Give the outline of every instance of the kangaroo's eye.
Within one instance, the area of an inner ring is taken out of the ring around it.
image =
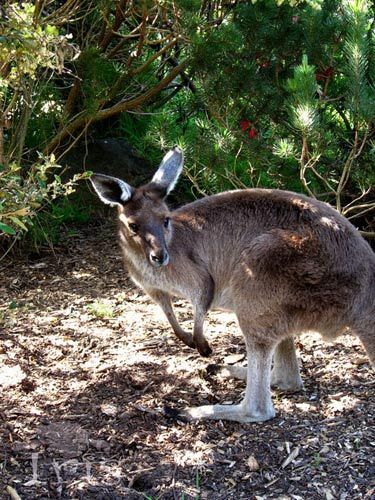
[[[170,223],[170,218],[168,217],[167,216],[164,220],[164,227],[167,228],[169,227]]]
[[[132,232],[136,234],[137,232],[138,234],[139,228],[138,224],[134,223],[129,223],[128,225]]]

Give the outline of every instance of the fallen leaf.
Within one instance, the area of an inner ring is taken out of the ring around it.
[[[250,470],[250,471],[254,472],[259,470],[260,468],[259,464],[255,457],[254,456],[250,456],[247,460],[247,464]]]
[[[118,412],[118,410],[117,406],[110,404],[102,404],[100,407],[102,412],[108,416],[114,417]]]
[[[283,469],[287,467],[290,463],[294,461],[297,456],[299,455],[300,448],[298,445],[297,447],[293,449],[293,450],[289,455],[284,461],[282,464],[282,467]]]

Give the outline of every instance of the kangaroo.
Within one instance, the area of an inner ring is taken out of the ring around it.
[[[189,419],[224,419],[242,422],[256,422],[265,421],[275,416],[270,389],[271,383],[285,389],[299,389],[302,385],[293,340],[294,335],[313,330],[330,339],[350,330],[360,338],[373,365],[375,361],[375,255],[368,244],[351,224],[328,204],[292,192],[269,189],[250,189],[230,191],[200,199],[170,212],[164,200],[174,187],[183,168],[183,153],[176,147],[166,154],[150,183],[136,188],[117,178],[93,173],[91,181],[102,202],[118,207],[120,245],[126,266],[133,280],[161,306],[176,335],[188,346],[197,348],[202,355],[208,356],[211,350],[203,334],[203,322],[208,309],[219,308],[234,311],[245,339],[248,363],[246,368],[232,367],[231,374],[247,380],[245,395],[241,403],[232,405],[211,405],[188,408],[181,411],[179,415]],[[181,328],[170,305],[172,295],[190,300],[194,311],[193,336]]]

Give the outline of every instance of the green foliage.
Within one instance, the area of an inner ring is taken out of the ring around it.
[[[256,186],[285,188],[308,193],[335,204],[340,211],[352,218],[369,215],[375,206],[371,199],[371,188],[375,183],[373,129],[375,116],[374,101],[374,44],[373,15],[366,0],[290,2],[277,2],[270,0],[261,2],[239,2],[230,8],[206,13],[208,21],[216,27],[210,30],[198,14],[193,15],[194,2],[179,2],[183,27],[191,43],[186,49],[191,56],[190,76],[195,85],[194,91],[180,92],[154,115],[143,118],[126,116],[120,120],[121,133],[142,152],[151,152],[156,162],[158,149],[166,149],[176,143],[183,146],[187,154],[187,175],[193,183],[193,194],[211,193],[235,187]],[[356,209],[356,198],[361,200]]]
[[[72,226],[75,227],[81,224],[85,224],[91,220],[93,210],[79,195],[71,199],[65,197],[61,197],[55,201],[49,202],[48,209],[38,212],[32,219],[28,227],[28,232],[26,236],[26,240],[32,248],[37,250],[47,244],[51,246],[61,243],[66,238],[74,237],[76,233]]]
[[[321,466],[322,461],[321,456],[319,453],[315,453],[317,454],[314,454],[312,462],[312,466],[317,469]]]
[[[112,318],[115,316],[115,312],[113,308],[110,304],[106,302],[96,301],[95,303],[89,304],[87,308],[90,314],[94,315],[93,316],[101,319]]]
[[[64,68],[64,58],[74,56],[74,50],[69,41],[70,36],[59,33],[58,27],[47,22],[39,22],[35,4],[15,2],[6,4],[6,22],[2,22],[0,28],[0,226],[0,239],[2,244],[18,239],[33,226],[33,218],[53,200],[72,192],[75,182],[86,175],[77,175],[65,184],[57,173],[59,168],[53,155],[34,154],[32,161],[25,161],[24,155],[25,143],[29,147],[38,146],[53,129],[54,122],[61,116],[62,109],[60,93],[50,81],[53,74],[61,74]]]
[[[306,137],[312,135],[318,126],[318,87],[315,75],[316,71],[314,67],[308,64],[308,60],[305,54],[302,59],[302,64],[295,67],[293,78],[287,80],[287,89],[291,96],[290,112],[291,122],[294,128],[301,132],[302,135]]]
[[[82,78],[82,83],[81,88],[84,107],[92,113],[95,114],[99,108],[101,100],[108,94],[109,90],[119,75],[116,66],[115,62],[108,59],[95,47],[87,47],[80,55],[77,65],[78,73]]]
[[[0,235],[4,238],[8,236],[18,237],[23,233],[27,232],[33,225],[33,219],[37,213],[53,200],[62,196],[66,196],[74,191],[74,184],[79,180],[89,176],[90,172],[75,175],[70,181],[64,183],[59,175],[55,173],[59,167],[55,162],[53,156],[49,158],[41,158],[40,162],[35,164],[29,171],[25,177],[23,177],[19,166],[12,164],[7,168],[2,167],[0,171]],[[54,219],[57,215],[52,209],[51,215]],[[52,205],[52,207],[57,207],[57,205]]]
[[[58,226],[78,217],[77,213],[69,214],[69,204],[57,210],[57,198],[71,191],[75,180],[64,187],[58,174],[58,155],[82,138],[97,134],[112,136],[117,133],[156,164],[163,151],[177,143],[185,149],[187,183],[194,196],[240,187],[258,186],[303,191],[332,203],[349,218],[361,217],[361,225],[368,226],[375,204],[371,199],[371,186],[375,185],[374,156],[375,85],[374,15],[368,0],[274,0],[226,2],[201,2],[190,0],[133,2],[105,1],[94,3],[84,0],[76,11],[76,1],[62,4],[4,2],[7,18],[0,26],[0,203],[0,236],[8,243],[27,231],[38,246],[44,234],[51,241],[59,241]],[[95,128],[100,120],[104,126]]]
[[[64,50],[69,45],[67,36],[59,34],[57,27],[49,24],[41,25],[36,25],[34,17],[35,7],[32,3],[12,3],[7,10],[7,22],[1,24],[0,49],[0,61],[7,61],[9,68],[6,75],[2,74],[0,82],[2,96],[6,93],[9,87],[17,89],[25,77],[36,79],[38,71],[41,67],[55,69],[62,71]]]
[[[348,90],[347,101],[347,105],[351,112],[354,124],[357,124],[358,120],[373,119],[375,115],[375,81],[370,82],[367,78],[367,74],[369,70],[369,63],[370,49],[369,38],[367,34],[369,28],[370,18],[370,10],[369,3],[364,0],[351,0],[346,3],[344,11],[345,19],[347,23],[347,32],[343,49],[344,54],[343,65],[343,71],[346,78],[346,83]],[[371,68],[372,73],[374,77],[374,68]]]

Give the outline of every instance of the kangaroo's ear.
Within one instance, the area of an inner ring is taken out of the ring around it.
[[[103,202],[112,206],[117,205],[121,206],[128,201],[129,201],[133,194],[134,190],[130,185],[120,179],[102,174],[94,174],[89,178],[95,190],[99,197]]]
[[[182,151],[176,146],[165,155],[162,161],[151,182],[155,184],[164,191],[166,195],[170,193],[174,187],[181,173],[183,166],[183,162],[184,160]]]

